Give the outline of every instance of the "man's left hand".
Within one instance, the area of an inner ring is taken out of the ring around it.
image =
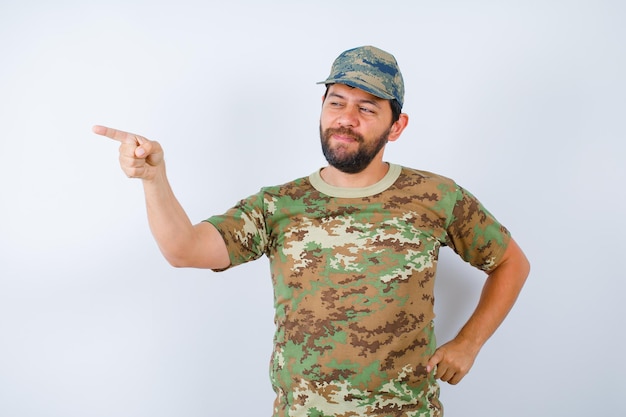
[[[458,384],[471,368],[478,353],[478,350],[472,348],[466,343],[457,339],[453,340],[439,347],[427,363],[427,371],[430,372],[436,367],[436,378],[453,385]]]

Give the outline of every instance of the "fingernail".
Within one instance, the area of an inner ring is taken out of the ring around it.
[[[139,147],[140,148],[137,148],[136,152],[135,152],[137,156],[141,157],[145,154],[145,150],[143,148]]]

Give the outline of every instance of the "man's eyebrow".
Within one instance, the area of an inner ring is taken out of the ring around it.
[[[359,101],[359,102],[365,104],[369,104],[373,105],[378,108],[381,108],[380,103],[380,102],[384,100],[381,99],[377,100],[369,99],[364,99]]]
[[[335,97],[340,99],[344,99],[346,98],[341,95],[337,93],[331,92],[329,92],[327,96],[330,97]]]
[[[381,108],[380,102],[385,100],[381,99],[363,99],[358,101],[360,102],[358,103],[365,104],[369,104],[373,105],[378,108]],[[345,100],[345,97],[342,95],[334,92],[330,92],[329,94],[328,92],[328,97],[333,97]]]

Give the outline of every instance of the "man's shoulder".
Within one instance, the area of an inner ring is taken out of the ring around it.
[[[310,195],[311,192],[315,190],[310,181],[308,176],[304,177],[300,177],[283,183],[261,187],[260,194],[266,197],[270,196],[273,198],[278,198],[285,197],[293,199],[299,199],[306,195]]]
[[[438,188],[456,189],[458,186],[454,180],[446,176],[429,171],[402,166],[401,174],[397,181],[404,186],[411,185],[415,185],[428,186]]]
[[[309,183],[307,176],[290,180],[286,182],[269,185],[263,187],[262,190],[268,191],[270,192],[274,190],[281,190],[295,188],[300,188],[304,186],[306,187]]]

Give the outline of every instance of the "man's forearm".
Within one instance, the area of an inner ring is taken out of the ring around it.
[[[196,236],[194,228],[187,215],[175,196],[168,180],[163,166],[152,180],[143,180],[147,214],[151,231],[164,257],[174,266],[184,266],[184,257],[192,252]]]
[[[507,255],[503,263],[490,273],[484,285],[478,305],[474,312],[457,337],[480,349],[498,328],[510,311],[519,295],[528,275],[530,267],[527,259],[515,241],[511,240]]]

